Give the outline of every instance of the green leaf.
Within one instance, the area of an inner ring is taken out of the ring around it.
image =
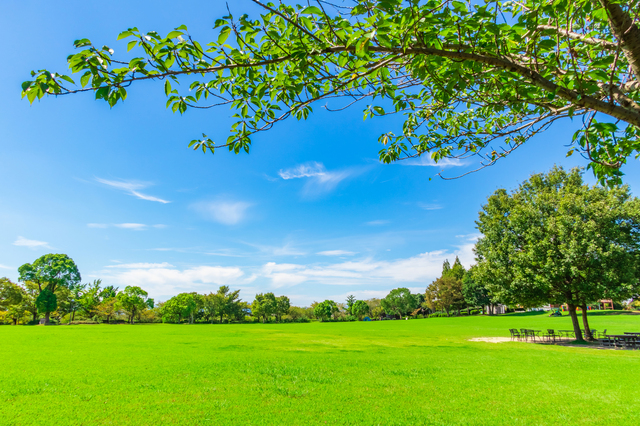
[[[219,44],[223,44],[227,39],[228,38],[231,31],[230,27],[226,26],[221,30],[221,31],[218,37],[218,42]]]
[[[131,31],[123,31],[117,36],[117,40],[121,40],[122,39],[133,35]]]
[[[323,16],[324,14],[321,9],[315,6],[309,6],[301,11],[301,14],[310,14],[319,15]]]
[[[172,88],[169,80],[166,80],[165,83],[164,88],[166,97],[167,95],[168,97],[171,92]]]
[[[182,31],[177,31],[175,30],[168,33],[166,38],[171,39],[176,38],[184,34]]]
[[[131,50],[137,43],[137,41],[135,40],[131,41],[127,44],[127,52]]]

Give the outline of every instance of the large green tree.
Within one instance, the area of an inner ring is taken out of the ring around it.
[[[631,196],[627,186],[609,189],[587,186],[582,179],[582,171],[576,168],[568,172],[557,166],[547,174],[534,175],[509,194],[504,188],[496,191],[489,199],[480,212],[477,227],[482,234],[476,245],[477,267],[475,273],[491,284],[488,289],[506,302],[529,306],[567,303],[576,337],[582,339],[576,308],[581,307],[585,336],[591,338],[587,315],[587,304],[602,298],[623,299],[637,293],[640,276],[640,200]]]
[[[256,294],[255,298],[251,306],[251,312],[254,317],[258,318],[262,318],[263,323],[267,321],[269,317],[275,313],[277,309],[277,301],[275,295],[271,292],[265,293]]]
[[[4,278],[0,278],[0,310],[4,310],[8,309],[12,305],[17,305],[21,303],[23,299],[23,294],[24,292],[21,287],[14,283],[6,277],[2,277]]]
[[[118,293],[116,297],[118,302],[118,305],[128,313],[129,317],[129,322],[133,325],[136,314],[148,307],[153,307],[153,299],[149,299],[146,291],[137,286],[126,286],[123,292]]]
[[[50,313],[56,309],[57,305],[57,300],[55,292],[58,287],[64,287],[69,288],[78,284],[81,280],[81,276],[75,263],[72,259],[65,254],[46,254],[37,259],[32,264],[27,263],[19,267],[19,280],[24,282],[29,281],[37,284],[39,292],[36,302],[40,311],[45,314],[45,323],[49,323]],[[42,294],[43,290],[46,294]]]
[[[130,28],[118,36],[132,53],[115,55],[114,49],[81,38],[73,43],[80,51],[66,58],[71,72],[80,74],[78,85],[70,76],[46,70],[32,71],[32,78],[22,84],[22,95],[31,102],[44,96],[91,92],[112,106],[126,98],[129,85],[146,80],[162,82],[169,109],[183,113],[191,108],[231,107],[235,121],[226,140],[221,134],[194,139],[190,146],[205,151],[223,147],[235,152],[249,151],[252,136],[290,117],[306,119],[317,105],[332,101],[326,108],[337,111],[362,102],[365,118],[402,114],[403,123],[381,134],[380,159],[385,162],[426,154],[436,160],[477,156],[480,168],[493,164],[560,119],[574,119],[582,124],[570,143],[569,154],[577,150],[586,156],[598,178],[619,182],[621,167],[632,154],[640,153],[640,30],[634,20],[640,11],[638,3],[615,0],[536,0],[479,2],[468,0],[356,0],[348,6],[318,0],[302,5],[264,3],[252,0],[264,12],[259,16],[225,16],[215,21],[216,34],[205,42],[194,41],[184,24],[164,35]]]
[[[407,314],[417,307],[417,300],[407,288],[397,288],[392,290],[385,298],[381,299],[381,305],[387,315],[395,315],[402,316]]]

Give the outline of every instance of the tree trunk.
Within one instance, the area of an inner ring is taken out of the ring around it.
[[[14,326],[17,325],[17,318],[13,318],[13,324]]]
[[[587,308],[586,304],[582,304],[581,306],[582,312],[582,318],[584,330],[584,336],[587,341],[592,341],[594,340],[588,323],[587,312]]]
[[[577,341],[583,341],[582,333],[581,331],[579,322],[577,316],[576,309],[576,305],[568,303],[567,303],[569,311],[569,313],[571,317],[575,335]]]
[[[33,318],[33,322],[36,322],[37,320],[37,311],[33,311],[35,312],[32,312]]]
[[[222,324],[223,318],[223,314],[221,314],[220,317],[220,324]]]
[[[72,313],[72,317],[71,321],[74,321],[75,319],[75,310],[76,312],[75,308]]]
[[[45,324],[49,324],[50,320],[50,312],[46,311],[48,312],[45,312]]]

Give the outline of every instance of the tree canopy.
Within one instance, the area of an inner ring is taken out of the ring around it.
[[[381,299],[381,305],[387,315],[395,315],[402,316],[407,314],[417,307],[417,299],[411,293],[409,289],[405,288],[397,288],[392,290],[385,298]]]
[[[609,189],[589,186],[583,183],[581,170],[576,168],[568,172],[556,167],[550,173],[534,175],[511,194],[502,188],[494,193],[480,212],[477,227],[482,234],[475,247],[477,266],[474,271],[474,277],[487,283],[490,291],[505,302],[529,306],[567,303],[577,337],[581,336],[576,308],[581,306],[585,333],[589,339],[590,335],[586,313],[587,304],[603,299],[623,300],[637,293],[640,274],[640,200],[631,196],[626,186]]]
[[[264,11],[259,17],[227,15],[215,21],[216,36],[206,42],[194,40],[184,24],[164,35],[155,31],[143,32],[133,26],[117,37],[127,40],[126,55],[82,38],[73,43],[80,51],[66,58],[71,72],[80,74],[78,84],[70,76],[42,69],[31,73],[31,79],[22,84],[22,95],[31,102],[44,96],[89,92],[113,106],[127,97],[127,87],[144,80],[162,81],[168,108],[184,114],[188,109],[232,108],[235,120],[226,139],[221,135],[197,137],[189,146],[206,152],[225,147],[236,153],[249,150],[253,136],[290,117],[306,119],[321,101],[328,110],[339,111],[358,103],[363,105],[365,118],[401,114],[402,124],[380,135],[380,158],[384,163],[426,154],[435,159],[477,157],[479,168],[493,164],[560,119],[576,120],[582,125],[574,135],[568,155],[578,152],[590,161],[589,166],[602,181],[620,183],[620,167],[640,149],[640,29],[633,21],[640,11],[637,3],[617,0],[536,0],[483,2],[451,0],[355,0],[352,8],[318,0],[299,5],[265,3],[251,0]]]

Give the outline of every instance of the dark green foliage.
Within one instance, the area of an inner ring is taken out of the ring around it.
[[[79,87],[70,76],[42,69],[31,72],[31,79],[22,83],[22,95],[32,102],[45,96],[89,91],[112,106],[126,98],[129,85],[140,81],[157,80],[167,98],[166,107],[183,114],[188,108],[232,107],[234,120],[228,136],[198,137],[188,145],[205,153],[222,147],[236,153],[249,151],[253,135],[289,118],[308,119],[315,106],[337,98],[363,102],[364,118],[403,114],[403,125],[387,129],[379,136],[381,162],[391,162],[409,156],[427,155],[436,161],[476,155],[481,167],[493,164],[557,121],[580,120],[585,124],[568,142],[568,155],[578,152],[587,157],[596,176],[613,184],[621,182],[620,167],[640,151],[640,29],[633,22],[639,14],[636,3],[607,0],[501,1],[496,2],[356,0],[348,6],[315,0],[304,5],[266,4],[254,0],[263,14],[250,16],[240,9],[238,18],[228,15],[214,21],[216,32],[209,41],[196,42],[183,24],[163,36],[152,30],[145,34],[133,26],[120,34],[135,57],[114,58],[114,49],[81,38],[73,43],[80,50],[66,59],[71,73],[78,73]]]
[[[47,313],[52,312],[56,310],[58,305],[57,300],[57,296],[52,292],[49,289],[45,288],[38,295],[36,299],[36,305],[39,312],[43,313]]]
[[[414,310],[417,306],[417,301],[407,288],[398,288],[393,290],[383,299],[381,299],[381,305],[387,315],[392,315],[405,316]]]
[[[582,171],[576,168],[568,172],[556,166],[550,173],[534,175],[511,194],[502,188],[494,193],[480,212],[477,227],[483,235],[476,244],[477,264],[473,278],[484,282],[490,291],[509,305],[538,306],[545,304],[568,304],[576,335],[580,336],[576,309],[601,299],[623,300],[637,293],[640,276],[640,200],[631,197],[628,187],[605,188],[587,186],[582,179]],[[587,317],[583,314],[583,323],[587,337],[590,337]]]

